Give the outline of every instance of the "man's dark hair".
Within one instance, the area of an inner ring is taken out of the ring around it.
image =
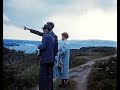
[[[51,31],[54,27],[54,23],[52,22],[47,22],[47,25],[50,27]]]

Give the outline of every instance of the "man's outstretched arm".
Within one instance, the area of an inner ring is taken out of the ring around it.
[[[40,36],[43,36],[44,33],[42,32],[40,32],[36,30],[30,29],[30,32]]]
[[[44,33],[42,32],[40,32],[36,30],[30,29],[24,26],[24,30],[30,30],[30,32],[40,36],[43,36]]]

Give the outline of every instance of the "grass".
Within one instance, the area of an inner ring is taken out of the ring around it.
[[[4,47],[3,48],[3,89],[6,90],[20,90],[18,89],[22,90],[24,86],[26,86],[31,87],[36,85],[39,84],[39,61],[36,53],[28,54],[23,51],[20,51],[10,50]],[[88,58],[99,56],[101,55],[99,54],[95,56],[90,54],[90,57],[89,54],[79,52],[79,49],[78,51],[77,49],[78,53],[74,52],[71,52],[70,57],[70,68],[73,68],[82,64],[83,64],[88,61]],[[97,51],[94,52],[96,53],[99,51],[95,52]]]
[[[84,62],[88,61],[80,56],[77,56],[73,59],[71,59],[70,64],[70,68],[72,68],[80,65],[86,63]]]
[[[88,90],[116,90],[116,57],[114,58],[110,58],[109,60],[105,60],[97,62],[94,66],[88,78],[88,87],[87,85]]]
[[[18,88],[22,90],[24,86],[30,86],[28,87],[32,86],[31,87],[37,84],[38,84],[39,78],[39,61],[37,56],[36,53],[32,54],[26,54],[25,52],[21,51],[10,50],[6,48],[4,48],[3,51],[3,86],[4,90],[16,90],[16,88]]]
[[[30,86],[28,87],[32,86],[30,87],[34,86],[39,83],[39,65],[37,64],[33,64],[35,65],[30,65],[32,66],[28,67],[20,73],[21,74],[16,75],[16,79],[19,79],[16,81],[20,81],[26,86]]]

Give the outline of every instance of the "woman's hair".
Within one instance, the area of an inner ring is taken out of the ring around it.
[[[60,34],[66,38],[70,37],[69,36],[67,32],[62,32],[64,33]]]

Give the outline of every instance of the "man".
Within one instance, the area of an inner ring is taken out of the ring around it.
[[[42,28],[44,32],[43,36],[42,37],[42,41],[41,45],[38,46],[38,50],[39,48],[41,53],[40,66],[40,84],[39,82],[40,86],[39,84],[39,90],[51,90],[53,86],[52,87],[53,83],[52,85],[53,80],[52,77],[53,72],[52,72],[54,60],[54,44],[55,40],[54,39],[50,33],[50,29],[48,25],[44,25],[44,27]]]
[[[48,27],[50,28],[50,32],[54,39],[55,39],[54,52],[54,56],[56,56],[58,51],[58,38],[53,31],[54,25],[54,23],[52,22],[47,22]],[[30,30],[30,32],[40,36],[43,36],[45,34],[42,32],[40,32],[36,30],[30,29],[26,27],[24,29]]]
[[[58,51],[58,38],[53,31],[54,25],[52,22],[47,22],[47,24],[50,28],[51,34],[55,40],[54,52],[54,56],[56,56]]]
[[[58,38],[53,31],[54,25],[54,23],[52,22],[47,22],[47,26],[49,27],[50,31],[50,33],[55,40],[54,47],[54,60],[56,55],[57,55],[58,49]],[[26,27],[24,29],[30,30],[30,32],[40,36],[43,36],[45,34],[42,32],[40,32],[36,30],[30,29]],[[53,81],[52,84],[51,90],[53,90]],[[53,69],[51,69],[52,74],[53,73]],[[53,74],[51,75],[52,77],[53,80]]]

